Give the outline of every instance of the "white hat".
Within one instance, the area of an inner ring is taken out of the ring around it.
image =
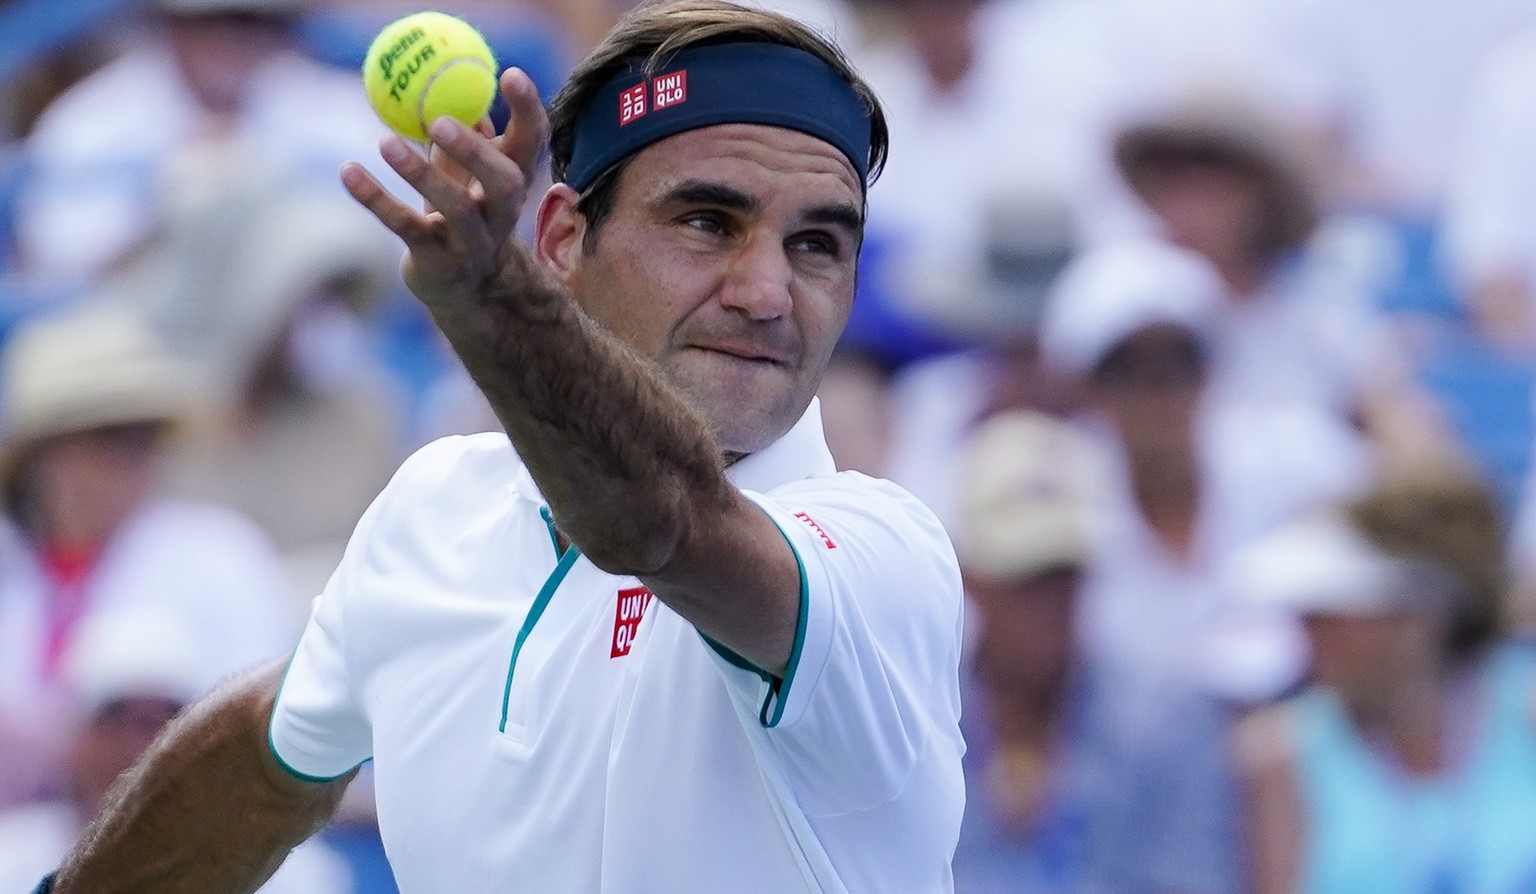
[[[1098,457],[1091,444],[1068,423],[1034,411],[1010,411],[993,417],[976,429],[960,460],[959,518],[955,533],[956,547],[963,566],[970,572],[995,580],[1024,577],[1055,567],[1081,565],[1088,561],[1096,526],[1096,488],[1100,480]]]
[[[0,478],[9,477],[17,457],[40,438],[114,425],[141,422],[179,423],[185,421],[195,409],[195,389],[188,372],[164,353],[142,321],[121,309],[89,306],[25,322],[13,334],[0,354],[0,432],[4,438],[0,453]]]
[[[1372,544],[1343,517],[1328,514],[1296,522],[1236,552],[1223,571],[1234,593],[1252,604],[1299,614],[1366,616],[1401,611],[1409,607],[1401,594],[1417,563],[1390,555]]]
[[[80,622],[63,657],[63,676],[82,716],[88,716],[114,700],[131,697],[164,698],[187,705],[204,690],[204,664],[195,633],[184,619],[164,609],[140,607],[89,614]]]
[[[1202,256],[1167,242],[1149,239],[1117,241],[1082,253],[1059,277],[1047,301],[1040,327],[1041,354],[1046,364],[1059,373],[1072,376],[1085,376],[1120,342],[1144,327],[1170,323],[1187,329],[1201,337],[1208,336],[1226,289],[1216,270]]]

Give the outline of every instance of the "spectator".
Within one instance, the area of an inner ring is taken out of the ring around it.
[[[5,517],[0,526],[0,719],[0,748],[25,730],[27,758],[0,764],[0,801],[52,793],[57,780],[62,659],[80,624],[98,612],[143,607],[161,607],[197,630],[206,675],[195,682],[206,688],[222,675],[285,652],[293,641],[299,621],[272,544],[246,519],[209,506],[174,501],[160,495],[155,478],[168,434],[189,419],[192,395],[185,372],[162,354],[142,325],[130,317],[96,308],[29,322],[14,334],[0,357],[0,423],[0,493],[4,494]]]
[[[370,153],[385,129],[368,107],[356,72],[327,68],[301,53],[295,37],[301,0],[155,0],[148,28],[133,34],[121,56],[59,97],[44,113],[26,144],[33,172],[19,199],[18,240],[22,265],[34,275],[50,279],[85,280],[123,261],[169,209],[198,197],[185,195],[187,188],[266,166],[283,180],[334,192],[340,162]]]
[[[1047,366],[1082,388],[1084,407],[1078,422],[1111,462],[1103,504],[1104,527],[1081,598],[1080,643],[1094,685],[1084,713],[1084,784],[1095,807],[1088,826],[1084,890],[1112,892],[1229,892],[1237,887],[1237,836],[1232,763],[1222,744],[1233,717],[1247,706],[1272,697],[1296,678],[1303,655],[1298,633],[1282,619],[1256,614],[1233,600],[1216,572],[1231,550],[1315,505],[1335,499],[1354,484],[1365,460],[1358,443],[1321,417],[1297,411],[1236,407],[1206,399],[1219,332],[1214,320],[1225,293],[1220,277],[1200,256],[1167,244],[1140,240],[1093,248],[1068,267],[1050,296],[1041,328],[1041,351]]]
[[[398,268],[399,252],[366,214],[337,188],[335,195],[308,193],[254,177],[209,188],[208,199],[173,216],[132,267],[116,280],[110,298],[144,313],[169,348],[210,387],[212,417],[182,440],[167,462],[167,485],[174,494],[227,506],[257,522],[278,545],[298,593],[307,602],[327,580],[357,519],[389,478],[405,451],[407,423],[404,382],[382,363],[377,315],[390,295],[386,287]]]
[[[1096,488],[1103,478],[1094,450],[1071,425],[1043,414],[1013,410],[984,421],[968,442],[961,465],[958,522],[954,534],[970,601],[968,647],[965,661],[967,808],[955,861],[957,894],[1053,894],[1077,890],[1082,881],[1087,805],[1071,770],[1083,733],[1080,715],[1084,685],[1076,634],[1078,603],[1097,535],[1094,515],[1100,505]]]
[[[1220,311],[1222,331],[1213,382],[1224,399],[1270,403],[1300,403],[1351,422],[1391,448],[1420,449],[1434,417],[1414,383],[1407,356],[1375,311],[1371,274],[1349,260],[1340,227],[1325,222],[1315,174],[1297,135],[1253,99],[1239,94],[1210,94],[1189,99],[1127,125],[1115,136],[1115,155],[1122,176],[1144,202],[1166,239],[1203,255],[1221,275],[1227,294]]]
[[[921,497],[947,524],[955,521],[956,460],[962,444],[979,420],[1002,408],[1064,412],[1076,400],[1071,388],[1039,363],[1037,336],[1042,309],[1057,277],[1079,250],[1065,196],[1040,192],[1016,204],[1006,221],[997,220],[996,247],[984,269],[976,272],[965,345],[909,363],[895,370],[889,385],[890,437],[883,450],[888,475]],[[853,327],[859,315],[857,300],[849,334],[854,344],[870,330]],[[900,337],[903,330],[887,325],[887,330]]]
[[[26,891],[57,864],[73,845],[89,818],[95,816],[113,781],[136,761],[165,724],[199,695],[203,673],[197,631],[173,614],[144,609],[99,613],[82,623],[63,660],[62,676],[70,704],[64,796],[56,800],[21,806],[0,814],[0,890]],[[302,844],[261,890],[262,894],[348,894],[352,891],[345,864],[320,842]]]
[[[1251,891],[1266,894],[1376,890],[1415,894],[1445,891],[1528,891],[1536,880],[1536,843],[1527,832],[1536,824],[1536,720],[1531,712],[1536,670],[1529,653],[1508,647],[1499,631],[1501,517],[1497,502],[1484,483],[1455,464],[1390,470],[1365,494],[1342,510],[1280,532],[1238,557],[1233,572],[1255,599],[1302,614],[1314,654],[1313,685],[1285,703],[1246,720],[1241,731],[1253,872]]]
[[[1030,0],[884,0],[866,5],[873,23],[857,60],[885,103],[895,142],[905,148],[890,158],[879,189],[872,191],[869,242],[881,250],[880,264],[869,266],[863,275],[879,280],[878,293],[896,312],[916,319],[950,337],[973,338],[986,331],[989,313],[1008,301],[1006,274],[1022,250],[1079,245],[1103,209],[1097,203],[1114,177],[1104,145],[1104,125],[1115,68],[1095,44],[1090,13],[1080,4]],[[1034,245],[1018,243],[1036,233],[1035,216],[1040,208],[1066,217],[1065,240]]]

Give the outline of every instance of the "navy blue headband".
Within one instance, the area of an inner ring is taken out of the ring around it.
[[[581,193],[603,172],[626,157],[655,142],[684,131],[725,123],[767,124],[804,132],[832,145],[848,158],[863,184],[867,180],[871,142],[870,109],[850,84],[819,58],[807,52],[781,44],[754,42],[702,46],[685,49],[654,66],[636,63],[607,82],[581,112],[574,127],[574,146],[564,181]]]

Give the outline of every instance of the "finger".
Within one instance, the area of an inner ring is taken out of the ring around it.
[[[430,144],[429,158],[443,170],[446,175],[455,182],[470,186],[472,195],[478,198],[481,192],[473,183],[473,178],[470,172],[450,156],[443,152],[437,144]],[[488,139],[494,139],[496,135],[494,123],[487,114],[477,122],[476,129],[480,134]],[[428,204],[427,211],[434,210]]]
[[[413,250],[429,250],[437,247],[437,239],[427,217],[390,193],[371,173],[355,162],[348,162],[341,167],[341,180],[348,193]]]
[[[408,183],[419,192],[429,205],[444,220],[454,239],[463,247],[473,251],[484,251],[490,242],[478,197],[468,184],[456,182],[442,169],[442,165],[434,163],[414,152],[398,137],[389,137],[381,145],[381,152],[386,162]],[[462,157],[449,150],[447,154],[462,165]],[[463,125],[453,122],[465,134],[470,133]],[[434,127],[451,119],[444,118],[434,123]]]
[[[548,119],[541,99],[533,82],[522,70],[514,67],[503,73],[500,86],[511,113],[500,146],[502,153],[513,160],[525,173],[525,178],[531,182],[535,174],[541,152],[548,136]]]
[[[471,174],[475,186],[470,193],[477,205],[492,240],[499,241],[509,235],[515,227],[528,194],[529,182],[525,172],[499,151],[496,144],[453,119],[443,118],[433,122],[429,130],[435,145],[439,146],[445,155]]]
[[[431,147],[429,157],[432,163],[437,166],[451,180],[462,185],[469,185],[473,178],[470,172],[450,156],[443,152],[440,146],[434,143]]]

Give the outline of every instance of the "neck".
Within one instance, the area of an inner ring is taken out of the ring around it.
[[[1261,287],[1265,277],[1261,267],[1246,257],[1235,257],[1222,261],[1218,260],[1215,265],[1221,277],[1234,297],[1239,299],[1254,295]]]
[[[1049,695],[1038,691],[1014,692],[1004,688],[993,688],[990,699],[991,723],[996,736],[996,747],[986,770],[986,782],[1000,819],[1004,824],[1017,829],[1027,828],[1036,816],[1047,787],[1051,747],[1059,725],[1061,710],[1061,693],[1054,688]]]
[[[50,549],[71,554],[90,554],[100,550],[126,518],[127,512],[109,518],[99,511],[86,513],[55,512],[45,519],[41,529],[42,540]]]
[[[1446,668],[1425,668],[1405,674],[1383,697],[1372,699],[1357,698],[1345,705],[1366,738],[1389,752],[1410,772],[1419,775],[1431,775],[1442,771],[1448,762],[1447,721],[1448,695],[1452,688],[1451,674]]]
[[[1043,690],[1037,687],[1025,688],[992,685],[989,689],[989,706],[992,728],[1000,743],[1043,749],[1048,747],[1054,736],[1062,713],[1064,698],[1063,687],[1058,686]]]
[[[1191,548],[1201,489],[1198,465],[1191,450],[1182,448],[1136,452],[1130,456],[1132,495],[1149,526],[1166,545],[1179,555],[1187,555]]]

